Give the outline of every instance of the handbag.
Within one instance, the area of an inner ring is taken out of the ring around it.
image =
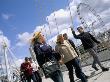
[[[42,68],[43,72],[46,78],[50,77],[53,73],[56,72],[57,70],[60,70],[60,66],[55,56],[55,53],[53,53],[54,51],[51,50],[51,47],[47,45],[42,46],[42,48],[39,47],[38,49],[39,49],[39,52],[43,54],[44,61],[45,63],[42,64],[41,68]],[[52,57],[50,58],[46,56],[48,54],[52,55]],[[47,47],[49,47],[49,49]],[[47,49],[46,48],[47,48]]]
[[[42,66],[43,71],[46,78],[50,77],[55,71],[60,70],[60,66],[58,62],[55,60],[50,60],[49,58],[49,61],[44,63]]]

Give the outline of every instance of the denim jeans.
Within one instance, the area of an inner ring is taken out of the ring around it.
[[[63,76],[61,71],[59,70],[55,72],[49,77],[55,82],[63,82]]]
[[[33,81],[33,82],[37,82],[37,81],[34,74],[31,74],[33,75],[27,76],[26,77],[27,82],[31,82],[31,78]]]
[[[38,82],[42,82],[42,79],[38,71],[35,71],[34,74],[37,81]]]
[[[83,73],[80,65],[79,62],[78,58],[76,58],[66,63],[65,64],[69,72],[69,74],[70,82],[75,82],[74,79],[73,70],[73,66],[75,70],[75,72],[77,77],[81,79],[82,82],[87,82],[87,79],[85,78],[85,74]]]

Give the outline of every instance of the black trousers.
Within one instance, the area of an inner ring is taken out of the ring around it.
[[[35,71],[34,74],[37,81],[38,82],[42,82],[42,79],[38,71]]]
[[[31,78],[33,81],[33,82],[37,82],[37,81],[34,74],[26,76],[26,78],[27,82],[31,82]]]

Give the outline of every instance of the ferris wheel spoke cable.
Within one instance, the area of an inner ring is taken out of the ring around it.
[[[67,4],[68,3],[69,12],[70,18],[73,28],[74,28],[73,19],[71,9],[70,5],[70,1],[68,0]]]
[[[11,56],[13,62],[16,67],[17,67],[17,65],[15,61],[16,59],[17,61],[17,59],[12,51],[8,48],[7,48]]]
[[[50,35],[52,35],[51,28],[48,17],[47,19],[48,23],[48,27],[49,29]],[[53,39],[51,42],[54,43]]]
[[[48,40],[47,35],[46,26],[44,24],[43,28],[44,27],[45,36],[46,40]]]
[[[87,30],[93,29],[95,28],[89,28],[89,24],[88,26],[87,22],[83,16],[80,15],[82,14],[80,9],[83,7],[85,8],[86,6],[86,8],[90,13],[91,11],[91,14],[97,19],[93,21],[92,21],[90,25],[92,25],[92,23],[96,21],[100,23],[99,26],[102,27],[105,25],[100,16],[100,15],[97,14],[95,10],[96,9],[94,9],[87,4],[83,3],[80,3],[77,7],[77,12],[79,19],[84,27],[88,27],[89,29]],[[92,18],[92,17],[91,16],[91,18]],[[90,21],[90,20],[89,19],[89,21]],[[96,22],[96,24],[97,24],[97,23]],[[93,26],[94,26],[94,25],[93,24]]]

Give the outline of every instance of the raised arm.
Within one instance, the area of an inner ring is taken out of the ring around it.
[[[76,35],[74,30],[73,29],[72,27],[71,29],[72,33],[75,39],[79,39],[84,38],[82,36],[78,35]]]

